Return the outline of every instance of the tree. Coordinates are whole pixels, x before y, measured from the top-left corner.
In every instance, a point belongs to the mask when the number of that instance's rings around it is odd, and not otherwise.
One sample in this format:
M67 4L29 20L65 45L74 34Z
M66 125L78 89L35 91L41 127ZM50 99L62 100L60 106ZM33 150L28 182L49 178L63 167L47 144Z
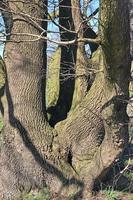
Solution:
M124 149L128 143L128 120L126 112L126 104L128 97L128 83L130 71L130 44L129 25L128 0L100 0L99 31L99 35L95 38L84 38L84 21L80 9L79 1L72 0L70 1L60 1L60 7L64 8L65 18L63 21L63 14L60 9L59 14L61 41L57 42L61 47L61 62L60 66L63 67L69 54L67 69L74 56L72 64L74 71L74 86L72 81L67 82L61 87L64 87L68 82L70 90L72 85L72 95L69 99L69 106L65 112L65 116L64 120L53 124L54 128L51 127L48 120L45 99L47 94L45 93L46 73L42 76L42 72L47 70L46 53L47 42L48 38L46 34L48 13L46 0L39 0L29 1L21 0L13 1L10 0L1 2L1 9L3 13L7 31L7 40L5 48L4 59L6 67L6 92L7 102L5 106L4 117L3 142L2 142L0 158L0 199L17 199L23 192L27 192L33 193L40 190L47 185L51 194L51 199L57 198L64 199L89 199L94 188L94 184L101 180L105 177L108 171L117 158L122 154ZM86 68L87 58L85 54L84 46L86 42L98 44L100 46L95 53L95 65L98 67L94 81L88 92L88 80L89 76L86 72ZM64 96L68 92L62 88ZM67 23L66 17L69 17L69 23ZM92 62L90 58L89 63Z

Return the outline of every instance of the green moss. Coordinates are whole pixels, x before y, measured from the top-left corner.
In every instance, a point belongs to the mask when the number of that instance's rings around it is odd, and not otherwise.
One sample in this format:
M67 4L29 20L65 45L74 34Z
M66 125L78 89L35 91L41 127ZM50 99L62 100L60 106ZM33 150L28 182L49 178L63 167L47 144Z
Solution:
M3 122L1 118L0 121L0 133L3 127Z
M47 99L46 100L47 108L52 106L56 105L56 103L58 99L59 91L59 80L60 66L60 62L61 48L58 48L53 56L50 61L48 67L47 81L46 90L47 96L46 94Z
M129 96L130 98L133 97L133 91L131 90L129 90Z

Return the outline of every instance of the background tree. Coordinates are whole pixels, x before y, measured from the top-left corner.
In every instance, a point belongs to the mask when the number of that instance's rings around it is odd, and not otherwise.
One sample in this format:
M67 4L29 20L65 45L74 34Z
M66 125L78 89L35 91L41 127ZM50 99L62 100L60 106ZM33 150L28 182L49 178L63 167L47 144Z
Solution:
M41 73L47 71L46 52L48 38L46 34L47 32L48 10L47 1L39 0L30 1L20 0L14 1L9 0L7 1L2 1L0 5L3 13L7 31L7 40L5 48L4 59L6 67L6 94L7 102L5 106L4 119L3 139L0 156L0 199L17 199L25 192L35 193L47 185L51 195L50 199L58 198L65 199L89 199L94 187L95 183L105 177L108 171L117 158L122 154L124 149L128 143L128 130L127 126L128 120L126 113L126 101L128 98L128 83L130 71L130 48L128 2L127 0L100 0L99 33L98 37L86 38L84 34L84 20L81 13L79 1L72 0L67 2L63 1L59 1L59 24L61 35L61 41L51 41L61 46L60 70L64 72L64 65L68 57L67 70L71 66L68 64L72 61L72 68L74 72L73 80L69 80L60 87L59 96L63 90L63 98L64 104L67 108L63 114L64 118L58 118L57 123L54 121L51 128L48 120L45 100L47 95L44 88L47 80L46 73ZM85 42L94 43L99 46L93 58L88 59L92 66L97 66L95 79L88 92L88 73L86 76L86 69L88 66L84 48ZM64 95L68 94L67 87L73 91L68 99L69 107ZM62 106L62 102L57 105Z

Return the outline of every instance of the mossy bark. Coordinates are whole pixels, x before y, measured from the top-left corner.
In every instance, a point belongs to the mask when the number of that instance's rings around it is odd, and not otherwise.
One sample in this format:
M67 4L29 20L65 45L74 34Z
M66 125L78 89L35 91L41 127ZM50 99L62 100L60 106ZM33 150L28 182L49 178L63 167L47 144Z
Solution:
M68 149L69 147L73 157L73 166L77 172L85 177L85 174L89 174L86 179L90 189L95 180L105 175L108 170L115 160L123 151L128 142L128 130L127 128L128 120L126 112L126 104L128 97L128 79L130 71L130 50L129 46L130 42L129 33L129 21L127 1L117 1L101 1L100 19L101 21L100 27L101 35L101 49L102 47L99 63L99 73L97 73L96 78L92 87L82 102L64 121L56 125L56 128L59 133L61 142L63 139L66 132L67 134L65 137L65 145L63 144L62 148ZM100 144L99 133L101 129L102 142Z
M59 73L59 80L58 78L59 84L59 92L57 96L56 95L57 101L53 103L56 105L49 107L48 112L49 112L51 116L49 120L50 125L54 127L56 123L66 118L69 111L71 107L71 104L73 96L74 88L75 66L76 46L74 45L64 45L66 46L61 46L61 52L59 56L58 54L59 63L58 67ZM72 16L71 5L71 0L66 1L64 0L59 2L59 25L61 41L67 41L72 40L75 38L74 27Z
M75 66L75 82L73 98L71 109L73 110L82 100L85 96L87 92L88 85L89 73L87 73L89 66L89 64L88 59L86 55L84 42L82 43L78 43L77 46L77 50ZM72 13L74 24L76 34L76 38L77 37L83 38L84 36L84 25L81 13L80 6L80 2L78 1L72 0Z
M56 51L52 57L48 64L47 78L46 85L46 94L47 92L46 99L46 104L48 116L48 120L50 121L53 116L51 115L55 115L54 111L54 107L56 106L58 100L59 94L59 87L60 83L59 79L60 75L60 61L61 53L61 49L59 46Z

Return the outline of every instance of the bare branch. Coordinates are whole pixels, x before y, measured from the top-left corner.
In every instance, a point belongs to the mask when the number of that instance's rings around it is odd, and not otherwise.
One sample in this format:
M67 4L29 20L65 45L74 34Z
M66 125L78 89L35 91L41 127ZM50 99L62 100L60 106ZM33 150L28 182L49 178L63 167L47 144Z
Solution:
M34 39L29 39L23 40L25 39L20 40L20 38L17 42L17 40L9 40L6 42L14 42L18 43L23 42L34 42L39 40L43 40L48 41L51 43L54 43L60 45L67 45L74 44L78 42L89 42L93 43L100 44L101 41L99 37L95 38L97 39L85 38L75 38L74 40L66 41L59 41L51 39L42 35L45 33L43 32L39 35L28 33L19 33L5 34L5 36L12 36L10 35L19 36L25 36L34 37ZM3 42L3 39L0 39L1 42Z

